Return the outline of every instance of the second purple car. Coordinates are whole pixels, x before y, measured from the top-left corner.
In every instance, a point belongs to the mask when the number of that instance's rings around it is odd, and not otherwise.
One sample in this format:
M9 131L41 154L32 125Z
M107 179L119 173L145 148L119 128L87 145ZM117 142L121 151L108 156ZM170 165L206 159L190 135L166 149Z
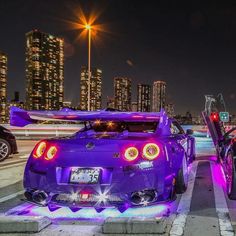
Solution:
M190 130L184 131L177 121L168 117L164 111L157 113L125 112L100 111L94 112L84 112L67 110L46 112L40 111L25 111L12 107L11 116L12 125L18 125L23 126L38 119L65 120L77 120L84 121L84 128L72 136L63 138L43 140L36 145L29 158L25 169L24 180L25 195L28 201L44 206L48 206L50 210L63 206L68 206L73 212L85 207L93 207L99 212L108 207L116 207L122 212L131 207L144 206L158 202L174 199L176 193L182 193L186 190L188 182L188 165L195 159L195 141Z

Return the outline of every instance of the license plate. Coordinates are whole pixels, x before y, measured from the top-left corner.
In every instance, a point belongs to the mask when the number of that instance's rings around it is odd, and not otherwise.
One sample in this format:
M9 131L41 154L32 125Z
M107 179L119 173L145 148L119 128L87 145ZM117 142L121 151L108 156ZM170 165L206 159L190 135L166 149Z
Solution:
M100 173L100 169L96 169L88 168L87 169L83 168L72 168L70 177L70 181L71 183L88 184L93 184L98 183Z

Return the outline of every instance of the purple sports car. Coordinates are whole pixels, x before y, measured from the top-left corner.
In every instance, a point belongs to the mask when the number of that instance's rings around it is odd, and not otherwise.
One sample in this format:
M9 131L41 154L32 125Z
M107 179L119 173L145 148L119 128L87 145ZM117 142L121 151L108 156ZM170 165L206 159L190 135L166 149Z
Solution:
M24 180L25 195L28 201L44 206L48 206L50 210L56 209L61 206L68 206L73 211L88 207L94 207L98 213L108 207L117 207L121 213L129 207L149 205L161 201L174 199L176 193L182 193L186 190L188 181L188 165L195 159L195 142L190 129L185 133L176 120L169 118L163 110L159 113L125 112L99 111L91 112L72 111L67 109L59 111L26 111L13 107L11 111L11 124L21 126L44 119L51 120L84 121L84 128L72 136L63 138L42 140L36 145L29 158L25 169Z

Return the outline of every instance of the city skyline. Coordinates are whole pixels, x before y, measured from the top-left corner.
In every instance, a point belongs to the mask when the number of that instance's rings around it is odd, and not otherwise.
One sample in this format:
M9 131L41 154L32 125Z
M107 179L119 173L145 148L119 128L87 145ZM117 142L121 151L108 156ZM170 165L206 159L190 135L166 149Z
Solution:
M104 106L106 96L112 96L112 80L114 76L126 76L133 79L133 101L136 96L136 84L146 82L151 85L154 80L165 80L168 85L168 102L175 102L176 113L184 113L189 110L197 115L202 110L204 101L203 96L210 93L215 94L222 92L227 102L227 109L231 112L235 112L234 104L236 97L234 90L231 85L234 81L235 75L233 59L236 51L234 44L236 33L233 21L235 7L231 2L213 5L209 2L189 4L177 3L170 7L163 2L151 3L147 5L130 1L118 1L111 4L107 1L100 1L100 9L104 9L98 21L108 23L112 35L102 35L100 42L92 42L92 66L102 69L105 95L103 101ZM76 93L80 88L78 81L81 66L87 64L87 55L86 40L75 41L79 32L69 30L69 26L64 22L72 18L79 4L85 10L86 16L91 10L96 1L82 1L73 5L72 2L62 1L58 4L53 0L49 2L43 1L35 9L33 1L24 2L25 8L21 8L23 2L20 0L16 2L6 2L1 6L3 10L2 18L6 20L0 21L0 25L4 33L0 40L0 49L7 54L9 67L8 100L13 97L14 91L20 91L21 99L25 96L24 53L24 34L34 28L65 38L65 100L71 100L74 104L78 104L78 97ZM223 80L227 82L223 89L221 84ZM147 37L151 29L153 37ZM219 16L220 21L216 21L215 16ZM20 23L16 20L20 18Z
M7 74L8 70L7 63L7 55L4 53L0 51L0 123L3 122L3 123L6 122L6 116L7 108L6 110L7 104Z

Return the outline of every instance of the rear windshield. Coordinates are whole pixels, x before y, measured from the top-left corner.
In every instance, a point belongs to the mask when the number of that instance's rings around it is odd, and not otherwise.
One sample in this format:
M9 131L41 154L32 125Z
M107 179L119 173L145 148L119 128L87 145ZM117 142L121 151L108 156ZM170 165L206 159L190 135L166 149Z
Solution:
M151 133L155 132L158 124L158 122L94 122L92 125L91 129L92 129L96 132L121 132L125 131L132 132Z

